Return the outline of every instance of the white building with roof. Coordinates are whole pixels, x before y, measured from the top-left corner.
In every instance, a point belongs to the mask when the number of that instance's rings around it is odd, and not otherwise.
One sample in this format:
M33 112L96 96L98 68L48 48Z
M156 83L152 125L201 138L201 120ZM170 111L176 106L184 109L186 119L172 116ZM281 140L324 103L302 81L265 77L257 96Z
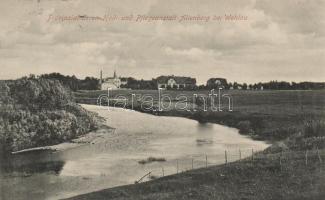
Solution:
M119 89L121 85L121 78L118 77L116 73L116 71L114 71L113 77L109 77L103 78L102 76L102 72L101 70L100 77L100 82L101 90L105 90L109 89L113 90L115 89Z

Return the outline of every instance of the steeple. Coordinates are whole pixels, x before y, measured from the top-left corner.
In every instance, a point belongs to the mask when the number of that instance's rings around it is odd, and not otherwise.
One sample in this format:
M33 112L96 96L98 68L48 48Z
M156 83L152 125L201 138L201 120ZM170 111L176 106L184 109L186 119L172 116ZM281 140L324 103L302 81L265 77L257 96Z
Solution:
M99 79L100 83L101 85L103 81L103 77L102 70L100 70L100 81Z
M117 70L114 70L114 74L113 77L116 78L117 78L116 71Z

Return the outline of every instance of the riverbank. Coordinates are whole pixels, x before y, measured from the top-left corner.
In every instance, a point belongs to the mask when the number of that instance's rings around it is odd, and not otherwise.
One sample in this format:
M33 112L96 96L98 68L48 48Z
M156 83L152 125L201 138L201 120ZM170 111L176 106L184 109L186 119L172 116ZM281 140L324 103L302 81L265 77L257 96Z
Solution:
M104 137L108 134L114 134L115 130L116 129L103 125L101 125L99 129L90 132L77 138L73 139L69 141L54 145L39 147L25 149L18 151L17 151L10 153L14 155L26 153L31 153L35 151L44 151L57 152L79 147L83 145L90 144L96 144L100 142L101 142L102 138Z

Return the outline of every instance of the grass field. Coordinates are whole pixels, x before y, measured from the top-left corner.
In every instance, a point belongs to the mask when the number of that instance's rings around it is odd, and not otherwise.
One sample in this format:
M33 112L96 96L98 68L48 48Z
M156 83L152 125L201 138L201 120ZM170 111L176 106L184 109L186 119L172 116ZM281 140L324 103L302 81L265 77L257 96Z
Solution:
M324 114L325 108L324 109L325 101L325 90L318 90L314 91L310 90L274 91L228 90L223 90L221 94L228 94L232 96L234 101L233 100L234 111L237 112L254 113L274 115L283 115L312 114ZM158 99L158 90L110 90L110 96L114 97L118 95L122 95L131 99L131 93L142 97L145 95L151 95L156 102ZM161 93L171 96L173 101L177 101L176 97L180 95L186 95L189 102L193 102L193 95L195 94L207 96L210 91L166 91L166 90ZM77 98L97 98L101 95L106 95L108 91L80 91L75 93ZM224 107L227 108L227 102L223 102Z

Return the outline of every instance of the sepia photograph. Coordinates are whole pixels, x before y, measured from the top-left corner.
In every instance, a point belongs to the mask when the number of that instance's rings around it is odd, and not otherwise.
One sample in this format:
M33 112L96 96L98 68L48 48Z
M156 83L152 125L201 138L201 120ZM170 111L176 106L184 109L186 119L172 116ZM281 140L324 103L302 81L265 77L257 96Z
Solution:
M67 0L0 0L0 200L325 200L325 0Z

